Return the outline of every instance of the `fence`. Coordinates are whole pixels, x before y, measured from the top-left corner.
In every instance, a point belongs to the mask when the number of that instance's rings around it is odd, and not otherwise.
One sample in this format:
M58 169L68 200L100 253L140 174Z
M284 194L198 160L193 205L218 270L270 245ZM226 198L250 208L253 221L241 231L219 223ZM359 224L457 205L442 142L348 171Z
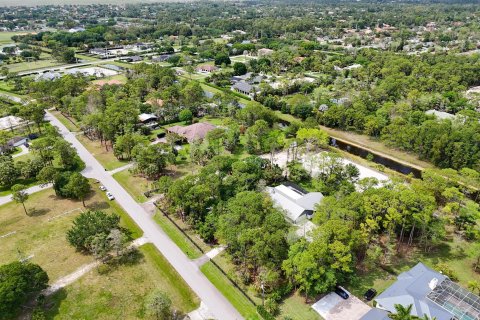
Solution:
M198 249L205 255L205 251L186 233L168 214L162 210L159 205L155 202L154 204L157 208L175 227ZM210 262L230 281L230 283L238 289L256 308L258 306L257 305L252 299L226 272L212 259L210 259Z

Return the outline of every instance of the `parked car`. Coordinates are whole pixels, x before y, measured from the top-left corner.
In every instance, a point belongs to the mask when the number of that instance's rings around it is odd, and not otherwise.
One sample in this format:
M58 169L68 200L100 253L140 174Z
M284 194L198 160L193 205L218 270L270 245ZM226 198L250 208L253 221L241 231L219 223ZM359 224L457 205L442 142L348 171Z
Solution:
M105 186L101 185L100 184L100 188L99 186L100 190L105 191L107 190Z
M365 300L369 301L373 299L376 295L377 293L375 289L371 288L369 289L368 289L364 295Z
M345 299L345 300L349 298L349 295L345 289L340 286L338 286L336 287L334 292L344 299Z
M110 192L106 192L107 198L110 200L114 200L115 198Z

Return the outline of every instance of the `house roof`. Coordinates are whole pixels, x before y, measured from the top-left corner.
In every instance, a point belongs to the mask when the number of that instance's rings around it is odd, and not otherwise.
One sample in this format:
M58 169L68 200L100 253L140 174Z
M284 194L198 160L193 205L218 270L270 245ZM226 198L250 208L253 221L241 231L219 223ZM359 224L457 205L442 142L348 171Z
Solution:
M362 316L359 320L392 320L388 317L388 313L387 311L376 308L371 308L366 314Z
M179 135L190 141L201 139L204 139L208 132L216 128L217 127L209 123L203 122L205 123L196 123L185 127L176 125L165 129L168 131Z
M105 85L121 85L122 83L121 81L114 79L110 79L112 80L102 80L98 81L95 83L96 85L101 87Z
M202 65L195 68L198 70L210 71L214 71L218 69L216 66L210 65Z
M54 80L61 77L61 74L57 72L53 72L49 71L48 72L42 73L35 76L35 81L44 80Z
M138 118L140 122L145 122L151 120L156 120L159 118L153 114L152 114L143 113L139 115Z
M253 86L248 83L243 81L240 81L236 83L231 87L234 89L236 89L243 92L248 92L248 93L252 92L253 88Z
M375 300L380 307L388 311L394 313L396 312L395 305L400 304L404 306L412 305L412 315L423 317L425 315L431 318L435 317L439 320L450 320L454 316L450 312L444 309L437 304L430 300L427 296L437 285L448 278L440 273L433 270L427 267L422 263L418 263L415 267L399 275L396 282L379 295Z
M165 102L161 99L149 98L151 99L148 99L145 103L150 105L153 106L158 106L162 107L164 103Z
M294 184L282 184L274 188L270 187L267 189L273 201L286 212L288 218L295 222L296 222L299 217L303 215L305 211L313 211L316 204L320 202L323 198L323 195L319 192L306 193L301 188L297 188Z
M441 120L448 119L454 119L455 117L455 115L449 113L436 110L432 109L425 112L428 115L433 115L437 118Z

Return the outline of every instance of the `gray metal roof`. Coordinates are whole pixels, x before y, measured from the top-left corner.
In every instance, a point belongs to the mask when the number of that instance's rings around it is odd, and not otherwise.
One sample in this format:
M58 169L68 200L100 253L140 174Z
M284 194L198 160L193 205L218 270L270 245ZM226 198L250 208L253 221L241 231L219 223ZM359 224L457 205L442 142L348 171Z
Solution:
M425 315L431 318L435 317L439 320L452 320L454 315L426 297L435 287L443 281L448 278L440 273L433 270L427 267L422 263L418 263L415 267L399 275L396 282L379 295L375 300L378 307L393 313L396 313L395 305L400 304L404 306L412 305L412 315L423 317Z
M387 311L376 308L372 308L363 316L358 320L392 320L388 317L388 313Z
M241 81L236 83L231 87L234 89L236 89L240 91L249 93L252 92L253 88L253 86L243 81Z

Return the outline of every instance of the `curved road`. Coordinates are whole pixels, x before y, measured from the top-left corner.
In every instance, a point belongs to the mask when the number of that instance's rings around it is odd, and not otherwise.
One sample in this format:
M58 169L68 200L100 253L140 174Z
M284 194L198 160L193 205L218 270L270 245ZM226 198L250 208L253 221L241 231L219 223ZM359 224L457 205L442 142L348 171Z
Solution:
M163 231L158 225L147 213L101 165L76 138L60 121L47 111L46 118L50 123L58 128L65 140L71 143L76 150L81 159L85 162L86 167L82 174L87 177L97 179L115 196L116 200L144 232L144 236L148 238L165 257L213 314L217 319L226 320L235 320L243 318L224 296L218 291L199 269L197 265L185 255Z

